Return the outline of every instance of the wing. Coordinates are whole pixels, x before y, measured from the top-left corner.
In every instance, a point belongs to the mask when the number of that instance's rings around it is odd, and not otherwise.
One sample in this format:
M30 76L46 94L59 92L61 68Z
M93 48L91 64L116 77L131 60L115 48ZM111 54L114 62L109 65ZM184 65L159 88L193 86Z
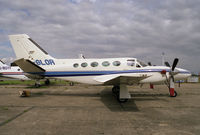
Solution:
M42 74L46 71L45 70L34 63L32 61L25 59L22 58L22 59L17 60L13 63L15 63L26 73L25 75L30 78L33 79L42 79L44 78Z
M140 81L144 79L150 77L146 75L141 75L125 74L113 74L111 75L102 75L94 78L96 81L106 85L113 85L126 84L130 85L131 84L139 84Z

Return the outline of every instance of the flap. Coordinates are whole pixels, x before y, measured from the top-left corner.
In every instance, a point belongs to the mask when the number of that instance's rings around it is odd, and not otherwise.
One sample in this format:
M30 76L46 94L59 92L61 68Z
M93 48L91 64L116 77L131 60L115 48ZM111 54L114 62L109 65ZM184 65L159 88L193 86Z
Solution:
M110 75L102 75L94 78L96 81L101 83L104 84L108 85L109 84L115 84L113 85L117 84L115 85L122 84L137 84L142 80L150 76L145 76L141 75L143 76L137 75L135 76L127 74L112 74Z

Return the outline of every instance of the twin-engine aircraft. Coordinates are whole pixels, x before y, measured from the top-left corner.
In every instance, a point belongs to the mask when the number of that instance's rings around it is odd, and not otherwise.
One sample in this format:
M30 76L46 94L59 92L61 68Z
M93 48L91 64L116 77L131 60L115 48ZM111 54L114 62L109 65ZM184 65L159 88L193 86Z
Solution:
M0 76L1 80L11 79L26 80L30 80L26 75L25 77L23 70L21 70L21 68L17 66L9 66L5 64L5 63L0 60Z
M33 40L29 36L25 34L19 34L17 35L9 35L10 40L15 52L17 59L15 62L23 71L27 73L28 77L32 78L37 80L45 78L53 78L60 79L82 83L97 85L113 85L112 91L116 95L119 102L125 102L132 97L131 96L127 88L127 85L149 83L153 84L166 83L169 88L169 92L171 97L176 97L177 93L174 89L174 84L175 80L185 79L192 74L187 70L179 68L176 68L178 61L177 57L174 61L172 67L166 62L167 66L148 66L142 62L135 58L113 58L91 59L56 59L51 56L44 50Z

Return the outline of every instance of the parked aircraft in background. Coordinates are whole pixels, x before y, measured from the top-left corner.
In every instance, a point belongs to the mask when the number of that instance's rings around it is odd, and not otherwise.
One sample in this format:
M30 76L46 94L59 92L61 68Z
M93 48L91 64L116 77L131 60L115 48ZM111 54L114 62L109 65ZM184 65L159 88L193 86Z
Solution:
M17 58L18 60L14 62L27 73L29 77L36 79L51 78L61 79L71 81L82 83L100 85L113 85L112 92L116 95L119 102L125 102L132 97L131 96L127 88L127 85L138 84L142 84L147 83L156 84L165 82L169 88L169 92L171 97L176 97L177 93L174 89L174 84L175 80L185 79L192 74L187 70L179 68L176 68L178 61L177 57L174 61L171 67L168 62L166 66L148 66L139 60L135 58L113 58L91 59L56 59L51 56L26 34L20 34L18 35L10 35L9 37Z
M0 60L0 74L1 80L4 80L9 78L13 79L26 80L31 80L27 77L26 77L23 71L22 69L21 71L21 68L17 66L10 66L6 65L3 61Z
M14 64L14 66L11 65L11 66L6 65L3 61L0 60L0 80L16 79L19 80L30 80L32 79L28 78L26 73L18 66ZM48 79L47 79L44 81L46 85L49 85L50 84L50 80ZM36 82L35 85L35 87L40 87L40 82Z

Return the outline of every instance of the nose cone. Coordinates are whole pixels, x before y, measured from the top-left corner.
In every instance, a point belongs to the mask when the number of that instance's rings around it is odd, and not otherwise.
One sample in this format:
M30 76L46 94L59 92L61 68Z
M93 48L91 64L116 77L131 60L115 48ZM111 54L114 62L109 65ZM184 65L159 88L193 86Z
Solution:
M186 79L191 76L191 72L185 69L177 68L178 72L179 70L178 77L178 78L182 79Z
M187 78L191 76L192 76L191 72L187 70L186 71L187 73L186 74Z
M184 73L187 78L191 76L192 75L191 72L185 69L183 69L183 75Z

